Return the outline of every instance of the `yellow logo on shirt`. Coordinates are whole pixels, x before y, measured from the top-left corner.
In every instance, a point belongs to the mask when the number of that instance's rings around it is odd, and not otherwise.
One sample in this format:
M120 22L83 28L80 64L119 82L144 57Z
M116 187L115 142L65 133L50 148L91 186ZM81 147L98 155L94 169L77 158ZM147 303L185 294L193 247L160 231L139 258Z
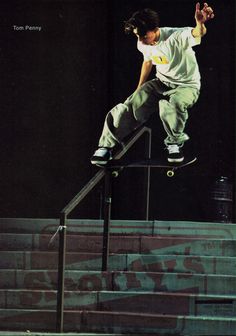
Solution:
M164 56L155 56L155 55L151 57L152 61L156 64L169 64L169 62L167 58L165 57L167 56L162 55Z

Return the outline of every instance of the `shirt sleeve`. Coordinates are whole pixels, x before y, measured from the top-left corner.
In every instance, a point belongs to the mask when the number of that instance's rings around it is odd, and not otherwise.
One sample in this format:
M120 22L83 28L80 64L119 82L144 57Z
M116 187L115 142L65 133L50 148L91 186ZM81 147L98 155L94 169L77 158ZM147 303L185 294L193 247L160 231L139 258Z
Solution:
M188 27L186 28L180 32L178 32L175 34L175 38L179 41L184 49L186 49L190 47L193 47L200 44L201 42L201 38L199 37L194 37L192 34L193 27Z
M138 41L137 44L137 48L143 55L143 56L144 61L148 61L151 60L151 56L149 51L148 53L148 49L145 45L141 44L142 43Z

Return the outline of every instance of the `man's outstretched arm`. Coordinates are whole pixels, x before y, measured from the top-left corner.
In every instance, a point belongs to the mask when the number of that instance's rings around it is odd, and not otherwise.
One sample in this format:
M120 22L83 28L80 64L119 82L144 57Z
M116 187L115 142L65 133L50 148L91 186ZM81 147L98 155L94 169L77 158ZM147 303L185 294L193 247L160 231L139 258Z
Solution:
M200 3L197 3L196 5L195 14L196 26L192 31L193 38L194 37L201 37L205 35L207 31L205 24L205 22L215 17L214 16L213 9L206 3L204 3L204 6L202 10L200 8Z
M139 81L137 88L137 89L143 84L146 82L151 72L152 68L153 64L152 66L152 61L143 61L142 65L141 70Z

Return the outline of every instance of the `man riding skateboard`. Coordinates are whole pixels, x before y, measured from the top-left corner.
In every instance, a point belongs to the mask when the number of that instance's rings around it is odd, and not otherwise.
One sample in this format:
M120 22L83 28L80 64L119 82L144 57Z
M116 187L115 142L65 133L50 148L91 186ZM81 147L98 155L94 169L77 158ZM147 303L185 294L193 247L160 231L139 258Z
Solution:
M192 48L200 43L202 38L206 33L206 29L205 22L214 17L213 9L205 2L202 9L197 2L195 10L196 27L175 28L159 27L159 18L158 13L150 9L145 9L134 13L130 19L125 22L125 32L132 33L137 37L137 48L143 55L143 60L139 82L136 91L122 103L117 105L107 114L98 147L91 159L91 164L104 165L112 158L112 151L116 145L123 144L123 139L148 120L152 113L159 111L160 118L167 135L164 141L168 152L167 161L177 163L184 161L183 146L184 142L188 140L189 136L184 132L187 119L188 119L188 109L194 105L198 99L200 91L200 75L195 53ZM148 80L153 64L156 68L156 79Z

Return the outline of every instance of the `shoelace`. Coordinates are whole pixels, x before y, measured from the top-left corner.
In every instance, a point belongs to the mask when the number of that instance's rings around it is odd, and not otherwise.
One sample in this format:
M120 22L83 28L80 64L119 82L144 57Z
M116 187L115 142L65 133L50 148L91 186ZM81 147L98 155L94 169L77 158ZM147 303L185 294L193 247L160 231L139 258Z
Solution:
M177 153L181 152L179 150L179 146L175 144L171 144L173 145L168 145L167 149L168 149L169 154Z
M109 151L105 148L100 148L96 150L95 155L102 156L103 156Z

